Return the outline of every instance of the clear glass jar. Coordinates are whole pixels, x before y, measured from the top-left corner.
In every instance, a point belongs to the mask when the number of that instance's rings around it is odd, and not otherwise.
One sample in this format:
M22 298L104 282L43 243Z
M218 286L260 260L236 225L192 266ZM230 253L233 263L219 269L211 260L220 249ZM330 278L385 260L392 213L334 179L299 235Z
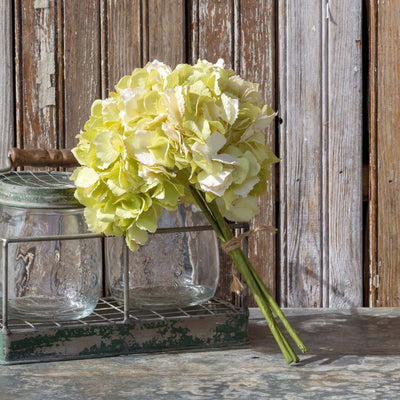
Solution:
M207 222L200 209L194 206L180 205L179 209L175 212L164 211L159 221L159 232L150 235L147 243L136 251L128 251L129 275L129 308L135 308L139 307L160 309L182 307L200 304L214 296L217 287L219 276L219 257L217 239L212 227L206 228ZM124 255L125 247L124 238L106 238L106 266L111 294L118 302L123 303L124 277Z
M83 318L91 313L99 300L102 288L102 261L101 238L81 238L70 240L52 240L12 243L8 244L8 318L28 319L67 320ZM88 232L82 208L73 196L74 188L68 173L58 172L51 173L43 172L11 172L0 176L0 238L20 238L83 234Z

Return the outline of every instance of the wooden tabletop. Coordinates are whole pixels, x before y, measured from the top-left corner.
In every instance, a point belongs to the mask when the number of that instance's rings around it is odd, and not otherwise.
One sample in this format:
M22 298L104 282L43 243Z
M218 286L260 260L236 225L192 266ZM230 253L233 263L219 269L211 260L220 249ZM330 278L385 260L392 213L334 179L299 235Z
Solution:
M0 368L0 400L51 399L119 400L126 399L150 400L235 399L356 399L398 399L400 388L400 347L398 336L400 329L400 308L385 308L375 309L358 308L350 310L318 309L287 309L286 313L309 348L309 353L301 357L301 363L287 366L267 329L258 309L251 309L250 337L251 346L233 350L125 356L86 360L4 366Z

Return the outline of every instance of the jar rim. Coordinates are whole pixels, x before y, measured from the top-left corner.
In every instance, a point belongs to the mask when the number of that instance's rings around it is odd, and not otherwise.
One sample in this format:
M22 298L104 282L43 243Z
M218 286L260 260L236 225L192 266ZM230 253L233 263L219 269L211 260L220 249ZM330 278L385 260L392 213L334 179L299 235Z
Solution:
M74 196L75 188L74 182L70 180L71 172L53 171L11 171L0 175L0 204L13 207L30 208L79 208L83 207Z

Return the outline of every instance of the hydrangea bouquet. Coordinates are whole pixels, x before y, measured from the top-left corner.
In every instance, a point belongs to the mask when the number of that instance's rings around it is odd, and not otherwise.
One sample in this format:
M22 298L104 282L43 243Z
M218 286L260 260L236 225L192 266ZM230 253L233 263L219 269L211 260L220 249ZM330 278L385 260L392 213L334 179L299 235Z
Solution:
M263 131L275 117L274 111L264 103L256 85L242 79L231 70L226 70L221 59L215 65L201 59L196 65L180 64L174 70L162 63L154 61L122 78L108 99L94 101L90 118L78 136L79 142L73 153L81 166L75 170L72 177L76 186L76 198L84 205L87 224L91 230L114 236L124 236L131 251L146 243L148 232L155 232L162 209L176 210L179 202L196 203L202 210L222 243L227 243L233 236L226 221L249 221L257 212L256 196L262 194L266 189L270 165L279 160L265 143ZM288 363L297 362L298 358L272 314L278 317L301 350L305 352L305 347L254 269L244 252L238 247L228 251L248 285Z

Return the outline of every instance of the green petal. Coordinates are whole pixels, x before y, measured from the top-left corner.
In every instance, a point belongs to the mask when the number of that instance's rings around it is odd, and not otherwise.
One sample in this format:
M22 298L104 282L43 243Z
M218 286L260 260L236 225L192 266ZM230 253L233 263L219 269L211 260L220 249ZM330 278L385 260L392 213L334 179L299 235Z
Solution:
M86 167L82 167L77 169L74 175L75 183L76 186L84 188L87 188L93 185L98 182L99 178L99 176L94 169Z
M106 168L117 159L123 149L121 140L114 133L107 131L102 131L97 135L93 141L96 146L96 154L100 162L97 163L98 168L102 169Z
M126 234L126 241L129 247L134 246L132 247L137 247L137 244L143 245L147 242L148 238L148 232L139 228L135 225L132 225L127 229Z
M138 219L137 218L136 225L141 229L153 233L156 231L157 227L157 223L159 215L156 208L152 207L147 211L141 214Z

